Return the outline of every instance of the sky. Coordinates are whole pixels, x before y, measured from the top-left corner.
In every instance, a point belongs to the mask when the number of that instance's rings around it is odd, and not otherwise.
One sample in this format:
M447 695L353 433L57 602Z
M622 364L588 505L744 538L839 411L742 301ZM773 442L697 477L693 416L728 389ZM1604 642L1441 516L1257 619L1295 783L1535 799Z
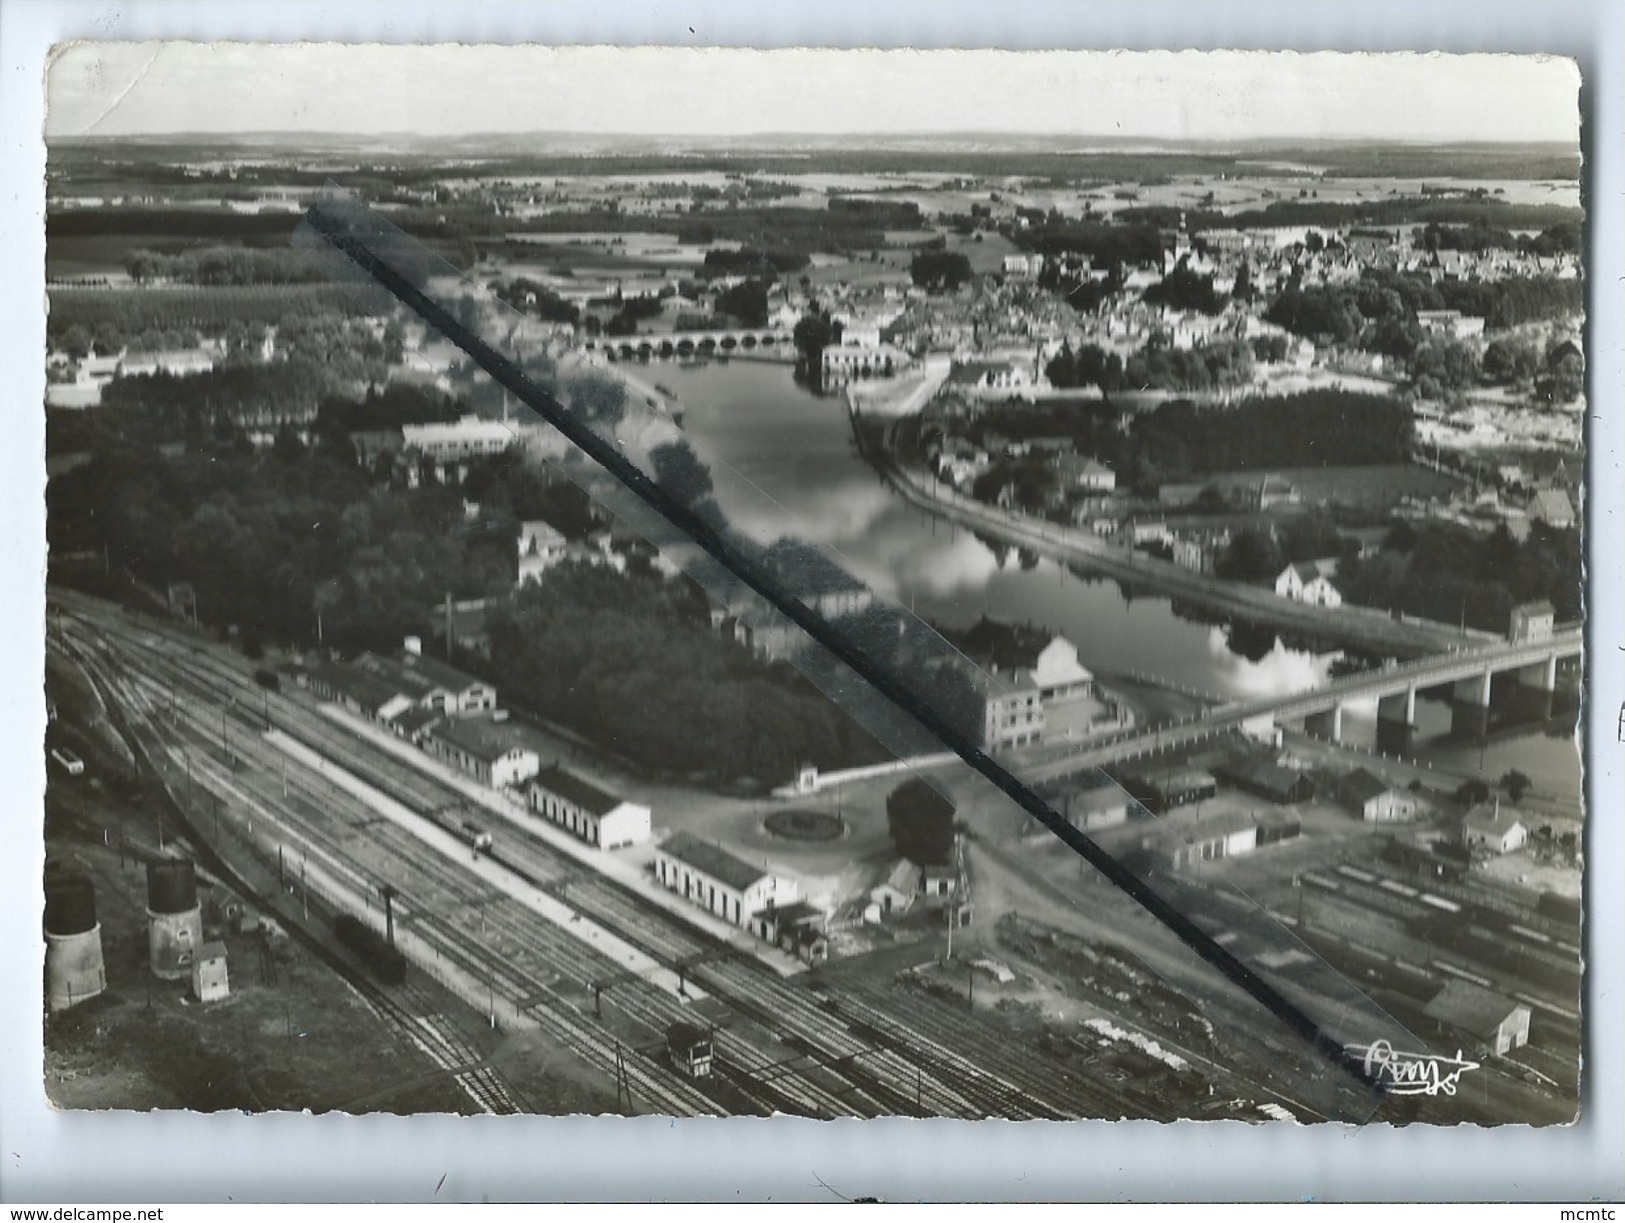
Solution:
M1532 57L1250 53L753 50L744 49L84 42L63 47L48 71L46 137L265 132L414 133L426 136L535 131L711 137L774 133L880 134L984 131L1169 140L1372 138L1435 142L1486 140L1578 142L1578 73L1570 60Z

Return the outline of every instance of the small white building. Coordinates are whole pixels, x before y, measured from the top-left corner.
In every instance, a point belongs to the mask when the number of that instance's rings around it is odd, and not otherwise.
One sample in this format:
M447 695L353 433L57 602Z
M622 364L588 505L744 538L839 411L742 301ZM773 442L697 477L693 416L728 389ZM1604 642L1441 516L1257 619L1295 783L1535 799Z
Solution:
M1366 822L1377 823L1407 822L1417 819L1422 809L1422 800L1418 795L1408 790L1394 786L1364 768L1359 768L1342 779L1338 786L1339 796L1350 811Z
M517 543L518 559L516 584L520 586L539 581L547 570L562 562L568 554L568 545L564 535L544 519L521 522Z
M757 866L687 832L678 831L657 846L654 865L655 878L663 886L731 924L747 929L756 914L770 906L783 907L799 899L799 888L794 880L776 875L765 866Z
M1554 632L1555 608L1549 601L1541 600L1517 605L1511 610L1508 640L1514 642L1534 642L1550 640Z
M1342 600L1341 593L1323 570L1323 562L1309 561L1287 566L1277 578L1275 584L1276 593L1310 605L1331 608L1340 607Z
M1473 807L1464 818L1462 828L1462 843L1470 849L1477 848L1499 855L1515 852L1527 843L1528 829L1519 811L1511 806L1503 806L1498 799L1493 803L1482 803Z
M430 727L423 734L421 746L429 754L474 777L485 785L500 789L516 786L537 775L540 767L538 754L520 742L512 729L496 718L478 717L451 718Z
M598 848L611 850L650 840L652 815L650 807L621 798L556 765L539 770L529 787L528 802L532 810Z
M1498 1057L1528 1042L1531 1008L1475 984L1453 978L1423 1009L1424 1014L1453 1036L1468 1036L1484 1043L1481 1048L1470 1048L1468 1052L1487 1052Z
M230 995L226 947L220 941L209 941L202 945L192 963L191 976L192 994L201 1002L207 1003L222 1000Z
M923 877L922 867L906 858L900 858L893 863L880 883L869 891L870 902L883 914L905 912L914 905L920 893Z

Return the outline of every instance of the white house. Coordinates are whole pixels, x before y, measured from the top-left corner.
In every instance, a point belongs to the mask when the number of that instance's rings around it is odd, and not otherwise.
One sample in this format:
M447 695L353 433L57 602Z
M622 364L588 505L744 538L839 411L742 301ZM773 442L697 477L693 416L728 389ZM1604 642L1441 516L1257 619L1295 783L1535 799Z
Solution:
M1484 802L1473 807L1464 818L1462 828L1462 841L1469 848L1481 848L1497 855L1513 852L1523 847L1528 840L1528 831L1519 811L1509 806L1502 806L1498 799L1492 804Z
M881 882L871 889L869 894L870 902L882 913L905 912L912 907L920 893L923 877L922 868L907 858L900 858L894 862Z
M1408 790L1394 786L1361 767L1344 777L1338 785L1339 796L1350 811L1366 822L1378 823L1414 821L1421 813L1422 801L1418 795Z
M423 735L421 746L429 754L474 777L487 786L502 789L516 786L535 776L540 766L538 755L518 740L511 728L495 718L467 717L448 719L429 728Z
M564 560L568 552L568 544L562 533L543 519L521 522L517 545L518 555L517 586L523 586L531 582L539 582L546 571Z
M514 428L500 421L483 420L471 414L451 423L435 422L401 425L405 448L437 464L502 453L517 443L518 438Z
M1037 683L1019 673L1012 675L990 675L985 701L983 744L989 748L1020 747L1038 743L1042 738L1046 719Z
M1515 642L1532 642L1550 640L1554 631L1555 609L1549 601L1542 600L1516 606L1511 610L1508 640Z
M651 811L649 807L621 798L556 765L540 770L529 786L528 801L532 810L599 848L609 850L647 841L651 835Z
M748 928L754 915L769 906L782 907L800 898L796 881L773 874L687 832L678 831L656 848L654 872L658 882L701 908L740 928Z
M1289 565L1277 578L1275 584L1276 593L1311 605L1332 608L1340 606L1342 601L1341 594L1323 570L1323 563L1311 561Z

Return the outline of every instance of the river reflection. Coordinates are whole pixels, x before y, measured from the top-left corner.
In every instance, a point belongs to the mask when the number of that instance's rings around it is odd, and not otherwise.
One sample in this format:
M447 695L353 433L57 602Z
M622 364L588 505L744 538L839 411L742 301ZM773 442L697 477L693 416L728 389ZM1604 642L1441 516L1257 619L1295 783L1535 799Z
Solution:
M734 360L726 363L661 364L658 379L677 393L685 409L685 430L700 453L731 465L777 503L770 514L723 483L717 492L729 514L758 536L789 530L836 550L849 569L884 596L933 619L964 626L981 616L1046 624L1074 641L1085 664L1099 670L1144 674L1227 698L1287 693L1324 680L1336 652L1312 652L1273 641L1261 655L1255 645L1236 651L1225 628L1180 616L1166 596L1129 594L1113 579L1083 578L1049 561L991 547L971 534L914 509L890 492L854 451L843 399L816 396L795 383L788 365Z
M1201 613L1162 596L1129 590L1114 578L1084 576L1049 561L997 546L913 508L893 494L855 452L843 399L817 396L797 384L786 364L739 360L713 363L659 363L657 377L683 401L686 433L700 453L733 467L776 503L768 513L753 495L719 481L718 497L733 518L761 539L789 531L833 549L848 569L884 596L928 618L964 627L982 616L1044 624L1073 640L1085 665L1105 673L1138 673L1191 690L1228 699L1284 695L1325 681L1340 652L1296 641L1289 645L1270 629L1207 622ZM1448 705L1420 700L1414 752L1447 768L1496 777L1509 768L1521 768L1548 794L1577 797L1581 780L1572 743L1537 732L1497 738L1485 748L1450 740ZM1375 743L1376 708L1351 707L1344 732L1352 745L1370 747Z

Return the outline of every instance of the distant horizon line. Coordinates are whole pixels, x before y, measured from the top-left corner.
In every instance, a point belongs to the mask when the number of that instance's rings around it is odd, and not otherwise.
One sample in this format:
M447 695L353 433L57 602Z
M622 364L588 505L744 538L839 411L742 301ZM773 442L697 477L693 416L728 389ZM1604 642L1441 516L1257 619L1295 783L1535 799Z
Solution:
M911 130L860 132L832 130L717 133L598 131L575 129L504 130L498 129L427 134L406 129L372 131L267 128L232 131L197 131L61 134L43 134L46 145L68 142L191 141L226 141L252 139L400 140L405 141L563 139L615 141L685 141L709 143L804 140L943 141L1012 137L1026 143L1050 140L1178 148L1226 148L1269 145L1287 149L1313 149L1317 147L1374 145L1422 148L1436 147L1549 148L1582 152L1579 140L1512 140L1470 137L1439 139L1378 135L1274 136L1266 135L1204 138L1118 135L1077 132L1038 132L1007 129Z

